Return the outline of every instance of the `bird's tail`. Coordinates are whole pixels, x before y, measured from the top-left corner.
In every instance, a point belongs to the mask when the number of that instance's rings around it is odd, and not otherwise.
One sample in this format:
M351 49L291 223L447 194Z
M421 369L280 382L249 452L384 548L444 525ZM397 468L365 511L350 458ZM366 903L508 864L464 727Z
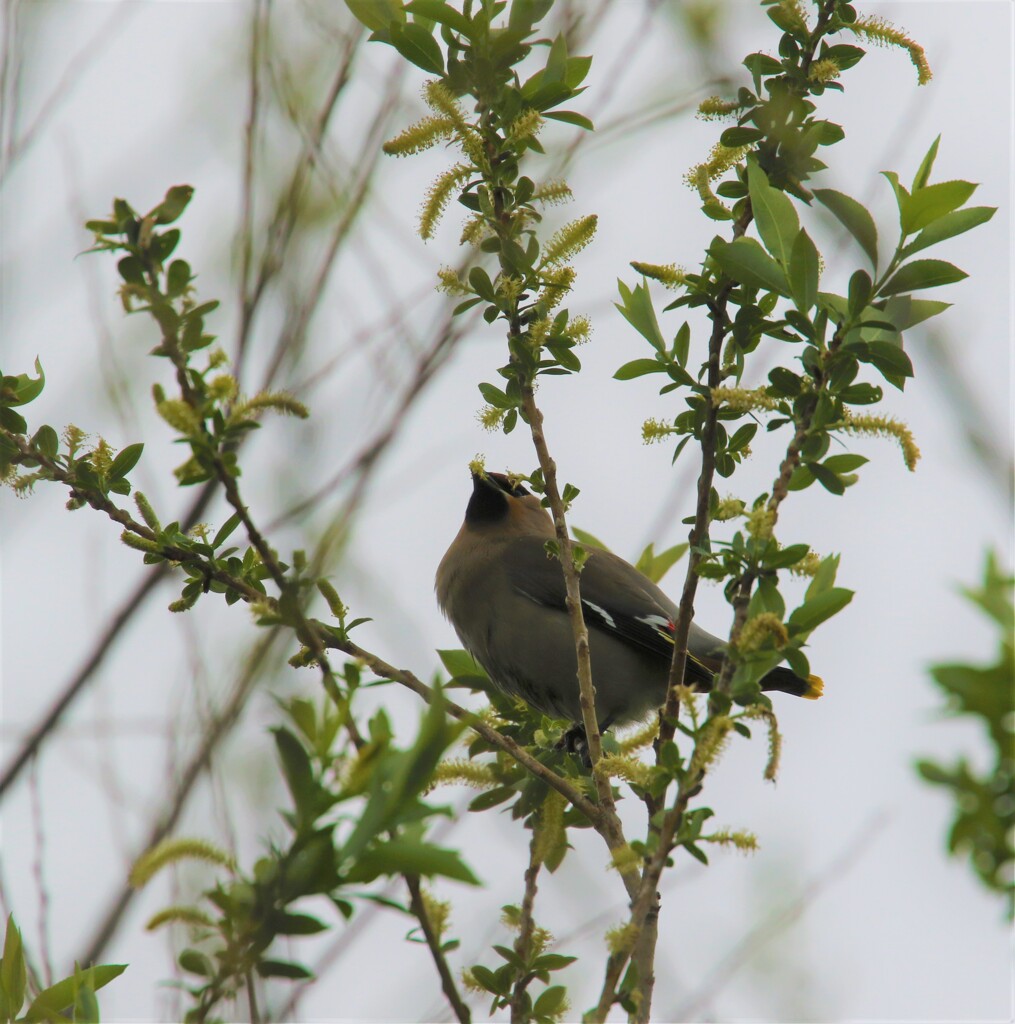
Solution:
M822 678L810 674L806 680L798 676L785 666L779 666L767 674L761 681L761 688L766 691L779 691L810 699L818 699L823 695L824 684Z

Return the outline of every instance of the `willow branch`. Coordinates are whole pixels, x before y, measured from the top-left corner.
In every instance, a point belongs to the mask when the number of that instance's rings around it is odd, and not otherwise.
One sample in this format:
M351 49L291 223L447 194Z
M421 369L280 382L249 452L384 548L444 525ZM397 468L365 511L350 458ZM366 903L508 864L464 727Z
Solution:
M412 874L405 874L405 879L410 895L410 909L417 918L441 981L442 988L455 1015L460 1024L471 1024L471 1012L459 993L449 966L441 946L440 937L435 931L423 898L419 876Z
M519 934L514 946L514 951L523 962L528 962L532 953L532 942L534 931L534 904L537 891L537 882L541 863L536 852L538 832L534 829L530 844L530 859L524 877L524 894L520 910L519 927ZM526 972L517 979L513 988L510 1004L510 1016L512 1024L527 1024L528 1019L525 1006L525 992L533 977L530 973Z

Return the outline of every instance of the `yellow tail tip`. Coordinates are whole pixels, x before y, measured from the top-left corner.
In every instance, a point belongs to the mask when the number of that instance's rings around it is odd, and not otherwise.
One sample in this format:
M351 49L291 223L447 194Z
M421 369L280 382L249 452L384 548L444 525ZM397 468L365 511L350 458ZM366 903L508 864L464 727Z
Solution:
M802 695L808 699L818 699L823 695L824 687L824 683L822 679L814 675L809 675L807 681L809 685L808 691Z

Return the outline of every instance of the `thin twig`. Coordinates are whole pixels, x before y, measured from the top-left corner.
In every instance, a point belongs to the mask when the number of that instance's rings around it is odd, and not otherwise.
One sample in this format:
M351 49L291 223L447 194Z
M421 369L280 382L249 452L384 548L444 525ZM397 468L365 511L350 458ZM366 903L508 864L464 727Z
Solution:
M588 632L582 612L577 569L574 564L573 547L568 534L562 501L556 481L556 467L547 447L542 425L543 417L535 402L531 384L522 384L522 408L528 423L543 475L543 480L553 519L567 595L566 602L576 647L581 710L597 793L601 810L596 827L605 840L611 852L616 852L628 846L621 822L617 814L609 777L595 769L602 755L600 734L596 717ZM621 877L630 897L634 899L639 883L637 871L628 865L621 868Z
M519 916L519 933L514 946L514 951L523 964L531 958L534 929L534 905L541 862L537 854L537 842L538 830L534 827L529 846L530 857L524 876L524 893ZM533 979L533 974L525 973L516 979L512 992L510 1003L510 1017L512 1024L525 1024L529 1019L526 1010L525 991Z
M111 649L114 643L165 574L167 566L159 565L145 573L114 615L87 658L44 716L32 730L0 778L0 800L41 748L44 742L58 725L69 708L84 689Z
M38 775L38 759L32 758L29 785L34 830L35 848L33 860L33 874L38 895L39 960L44 982L47 988L53 984L51 952L49 934L49 912L50 906L49 895L44 876L45 844L44 819Z
M442 948L439 935L435 932L423 899L419 875L405 874L405 879L410 895L410 908L420 923L426 942L441 980L442 989L460 1024L471 1024L471 1012L459 993Z
M242 674L237 681L224 706L208 724L198 749L185 767L170 796L168 807L153 823L139 852L143 852L159 844L173 831L199 778L207 769L213 753L238 720L266 663L271 648L281 634L280 626L269 627L266 636L253 649ZM126 884L113 901L93 935L80 961L84 966L99 962L106 947L113 937L124 915L139 891Z

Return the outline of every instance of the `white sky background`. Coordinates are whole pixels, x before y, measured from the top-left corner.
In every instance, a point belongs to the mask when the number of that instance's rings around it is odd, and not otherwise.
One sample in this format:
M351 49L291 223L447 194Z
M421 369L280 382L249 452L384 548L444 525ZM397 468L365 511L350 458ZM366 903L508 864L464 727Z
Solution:
M906 335L917 378L884 409L910 423L924 456L913 475L887 440L861 440L849 446L872 460L842 499L814 487L786 501L779 535L843 554L839 582L858 591L851 606L814 636L809 657L827 684L822 702L777 701L786 750L778 786L763 783L764 739L734 745L704 792L720 824L757 831L762 851L749 860L715 851L710 869L682 862L664 892L655 1018L953 1020L1010 1019L1010 937L999 900L980 889L965 864L944 858L949 799L915 780L913 758L983 751L979 732L937 716L941 701L925 670L935 660L992 660L996 638L956 591L977 582L988 546L1011 560L1010 505L961 442L949 382L934 375L920 327ZM90 244L81 221L106 213L115 194L146 210L174 183L195 185L179 251L198 272L200 296L224 299L213 325L227 346L237 327L228 250L238 222L247 7L233 4L31 2L20 115L29 124L83 48L94 54L0 191L0 340L4 372L26 372L39 354L49 385L28 413L30 424L74 422L119 446L148 439L135 479L168 519L191 499L173 491L168 470L183 458L149 408L148 387L167 370L143 355L154 342L147 324L121 317L111 258L74 256ZM672 471L667 447L639 445L641 420L674 414L651 377L622 385L611 373L647 347L612 309L617 277L633 283L629 259L694 266L718 226L704 219L681 179L722 130L684 117L638 134L606 132L648 96L696 101L714 91L671 17L659 16L637 57L617 62L644 17L642 3L618 2L585 51L596 55L586 92L574 105L598 122L568 178L577 198L564 215L599 213L599 237L578 259L579 284L569 308L591 313L595 328L580 377L548 379L539 392L560 474L583 490L570 518L626 556L684 539L696 470L688 452ZM203 599L197 615L169 617L166 587L110 658L65 727L0 808L3 891L34 952L45 920L56 972L68 971L123 877L208 702L221 698L253 633L245 612ZM907 183L935 135L943 135L933 178L981 181L972 203L1002 207L992 222L929 253L965 268L969 280L928 294L956 304L931 326L944 337L1003 453L1010 443L1012 6L996 2L860 5L887 16L924 45L936 77L921 90L904 51L873 49L820 109L847 130L821 182L872 204L885 243L895 222L889 186L876 172L894 168ZM478 380L491 380L506 356L498 331L475 329L415 410L373 484L337 586L356 613L373 617L359 642L427 678L437 665L432 648L458 646L432 601L432 572L459 524L469 490L467 460L483 451L490 469L535 467L526 434L485 435L476 422ZM381 163L376 207L332 276L307 359L288 379L295 388L337 353L337 367L302 394L314 410L310 424L270 418L251 446L242 484L262 523L329 476L384 422L392 399L377 371L400 375L404 349L366 350L356 335L401 302L425 289L438 265L457 261L458 208L426 248L413 233L420 199L445 154ZM95 513L63 511L64 496L45 486L24 503L0 495L3 763L70 677L141 572L140 560ZM425 949L404 944L405 919L380 914L302 1001L302 1019L425 1019L445 1012ZM236 842L249 864L260 836L282 834L273 808L285 802L272 768L274 705L265 693L217 761L219 785L201 791L179 832ZM622 919L623 891L594 836L581 836L558 874L542 880L539 920L562 938L606 912L562 951L583 955L583 971L569 972L576 1015L598 992L602 928ZM460 822L448 837L489 886L479 892L448 884L465 963L490 962L500 904L519 900L527 837L495 811ZM99 999L106 1020L173 1019L171 936L141 930L171 892L156 884L136 902L104 960L132 965ZM733 69L750 50L772 50L777 32L753 3L730 5L718 66ZM729 980L712 981L738 943L816 883L798 921L774 934ZM748 498L771 483L774 449L757 444L757 457L721 489ZM841 292L859 256L816 227L827 265L822 287ZM409 738L419 711L417 699L393 686L374 692ZM302 52L313 53L304 4L279 3L276 16ZM697 620L723 634L729 618L719 588L702 585ZM355 150L355 106L327 139L324 154L338 165ZM362 98L379 88L389 51L373 45L361 56ZM422 345L444 299L424 298L404 327ZM135 384L132 396L113 400L101 383L113 364ZM280 668L273 690L313 692L313 676ZM399 127L415 117L418 73L410 72ZM276 301L257 329L266 345L282 316ZM570 128L546 132L547 149L571 141ZM292 155L293 138L274 138L271 157ZM282 551L305 541L292 529L277 538ZM628 799L624 811L640 833L641 808ZM313 965L312 945L303 941L291 953ZM662 330L671 336L681 321L667 313ZM681 565L665 583L678 593ZM302 528L319 529L331 507Z

